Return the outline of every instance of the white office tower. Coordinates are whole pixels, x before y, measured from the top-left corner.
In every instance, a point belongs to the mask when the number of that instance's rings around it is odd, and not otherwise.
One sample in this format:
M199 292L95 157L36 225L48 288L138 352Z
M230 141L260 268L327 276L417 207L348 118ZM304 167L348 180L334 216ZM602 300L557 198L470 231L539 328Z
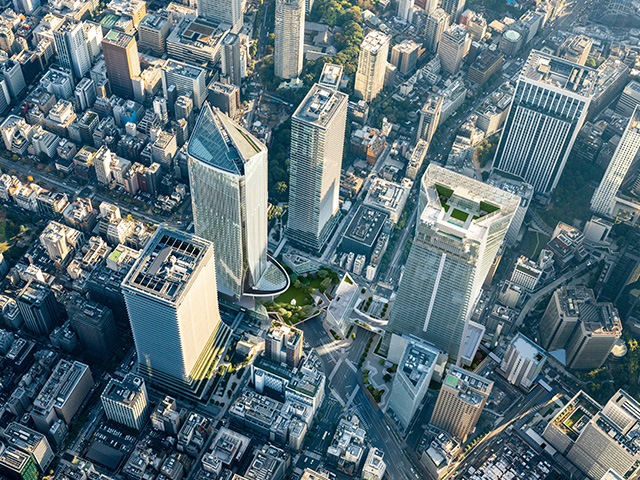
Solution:
M339 208L340 178L347 111L348 98L346 94L315 84L292 116L291 132L289 209L287 235L292 242L300 247L314 251L320 251L325 245L335 225L336 214Z
M267 262L267 150L265 146L223 113L205 104L188 143L187 149L193 214L196 234L212 242L216 253L217 290L229 296L239 298L247 290L256 285L266 268Z
M88 73L91 68L91 61L84 31L82 23L76 20L68 19L53 32L53 34L56 48L60 65L71 70L76 78L82 78Z
M441 64L442 70L452 75L456 75L460 69L464 58L469 51L472 41L464 25L455 24L446 29L441 36L437 51Z
M437 8L431 13L427 17L425 28L425 48L432 52L438 52L442 34L449 28L449 15L441 8Z
M143 377L130 373L122 380L111 379L101 395L101 401L107 417L109 419L134 429L140 431L148 419L148 398L145 383Z
M615 198L621 186L635 173L637 164L638 152L640 148L640 112L637 106L636 106L612 158L602 179L591 200L591 210L595 213L608 217L616 213L612 211L616 203Z
M384 87L385 74L387 66L387 61L389 49L390 37L379 31L371 30L364 38L360 48L358 64L355 81L354 92L356 96L367 102L372 101Z
M402 355L394 380L389 401L389 409L403 431L407 431L418 408L422 404L432 378L440 352L437 348L424 342L409 340Z
M221 350L228 339L230 329L221 321L218 306L214 251L213 244L207 240L160 225L121 284L134 338L138 359L138 372L149 382L169 391L193 398L204 398Z
M470 315L480 294L482 285L489 272L515 212L519 204L519 197L508 192L431 164L422 179L415 236L390 317L383 344L387 350L392 334L408 334L424 339L444 351L455 361L459 359Z
M276 0L275 5L275 28L274 61L275 75L280 78L285 79L290 79L297 78L303 69L304 45L305 7L305 0Z
M398 10L397 15L400 19L406 23L411 23L413 14L414 0L399 0L398 5Z
M553 192L561 175L577 135L583 125L591 98L597 79L597 71L539 51L532 51L519 77L510 109L496 153L493 168L518 176L533 186L536 194L548 196Z
M243 25L243 21L242 0L198 0L197 5L197 12L199 17L203 17L213 21L230 25L232 33L239 33Z

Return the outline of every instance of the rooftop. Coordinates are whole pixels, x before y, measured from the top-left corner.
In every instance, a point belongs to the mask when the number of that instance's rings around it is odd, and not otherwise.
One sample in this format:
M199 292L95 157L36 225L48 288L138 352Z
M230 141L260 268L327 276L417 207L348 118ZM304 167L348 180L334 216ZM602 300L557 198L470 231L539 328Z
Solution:
M204 76L206 72L203 68L197 66L182 62L172 59L168 59L162 68L166 71L170 72L173 74L185 77L194 80L201 76Z
M266 154L266 147L242 127L234 122L222 112L205 104L199 117L188 144L187 149L188 154L198 160L223 171L235 175L244 175L245 164L252 160L255 156L261 153Z
M367 50L372 53L378 52L383 45L388 44L390 40L389 36L381 32L376 30L372 30L365 36L360 47L361 50Z
M547 352L525 336L518 332L511 341L510 343L518 352L521 356L527 359L538 363L544 360L547 356Z
M584 324L585 328L595 334L617 334L622 331L622 327L620 317L616 308L610 302L597 302L592 290L587 288L586 287L562 287L555 292L562 310L563 314L569 317L577 317Z
M120 31L116 30L110 30L103 38L103 44L106 43L117 47L126 48L133 40L135 43L135 38L132 36Z
M142 252L122 284L123 288L134 290L171 302L177 302L188 290L195 277L195 273L200 267L208 252L212 252L212 244L207 240L173 229L164 226L160 226Z
M293 115L294 120L310 123L321 128L326 128L331 121L335 116L340 106L348 101L348 96L345 94L318 84L315 84L301 103Z
M431 375L435 366L439 353L438 349L430 345L420 342L409 341L405 350L399 366L399 370L415 390L420 389L421 385L424 381L431 380Z
M359 243L372 247L377 239L380 232L383 228L385 222L390 216L386 213L365 205L361 205L350 223L348 228L344 235L346 239L347 237Z
M493 381L481 376L474 374L456 366L452 366L449 370L447 375L443 384L450 388L457 390L460 397L467 402L471 404L478 404L489 395L493 386Z
M530 54L520 76L530 80L535 81L566 90L585 97L589 97L594 93L594 89L598 79L598 71L552 55L535 50L533 50Z
M121 381L115 379L111 379L101 396L101 397L126 406L132 405L137 397L143 394L145 387L145 383L142 377L130 373Z

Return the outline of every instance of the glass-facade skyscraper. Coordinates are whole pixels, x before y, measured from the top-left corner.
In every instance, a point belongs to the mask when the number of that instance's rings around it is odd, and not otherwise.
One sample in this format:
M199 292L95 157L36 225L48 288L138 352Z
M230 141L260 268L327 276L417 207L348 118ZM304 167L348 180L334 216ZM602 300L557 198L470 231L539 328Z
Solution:
M218 290L228 296L238 298L246 291L256 285L267 267L267 149L262 143L220 111L205 103L187 146L190 183L195 231L197 235L212 242L215 250Z
M315 84L292 116L291 133L289 211L287 234L292 243L312 251L320 251L325 245L335 224L335 217L339 207L340 177L347 112L348 96L331 88Z
M419 216L413 243L391 312L383 346L388 349L392 334L403 335L412 335L427 341L449 354L450 358L458 360L471 311L481 291L482 285L495 259L513 216L519 204L519 197L500 189L431 164L422 179L418 210Z

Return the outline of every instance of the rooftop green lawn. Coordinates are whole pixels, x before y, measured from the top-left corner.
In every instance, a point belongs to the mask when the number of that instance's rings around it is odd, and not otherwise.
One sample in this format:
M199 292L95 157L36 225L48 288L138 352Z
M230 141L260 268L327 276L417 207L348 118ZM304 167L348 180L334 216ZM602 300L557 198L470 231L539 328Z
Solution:
M450 216L453 218L462 222L466 222L467 218L469 217L469 213L463 211L456 208L454 208Z

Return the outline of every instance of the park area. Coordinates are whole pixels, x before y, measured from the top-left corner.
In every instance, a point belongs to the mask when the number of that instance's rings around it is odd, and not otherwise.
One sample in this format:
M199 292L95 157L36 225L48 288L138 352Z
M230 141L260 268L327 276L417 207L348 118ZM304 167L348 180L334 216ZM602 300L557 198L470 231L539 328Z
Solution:
M288 270L291 282L289 289L276 298L273 302L269 302L266 306L270 312L278 313L286 322L292 325L301 321L315 313L316 309L312 295L319 293L329 293L339 282L339 278L337 274L328 268L323 267L316 272L302 275L299 276Z

